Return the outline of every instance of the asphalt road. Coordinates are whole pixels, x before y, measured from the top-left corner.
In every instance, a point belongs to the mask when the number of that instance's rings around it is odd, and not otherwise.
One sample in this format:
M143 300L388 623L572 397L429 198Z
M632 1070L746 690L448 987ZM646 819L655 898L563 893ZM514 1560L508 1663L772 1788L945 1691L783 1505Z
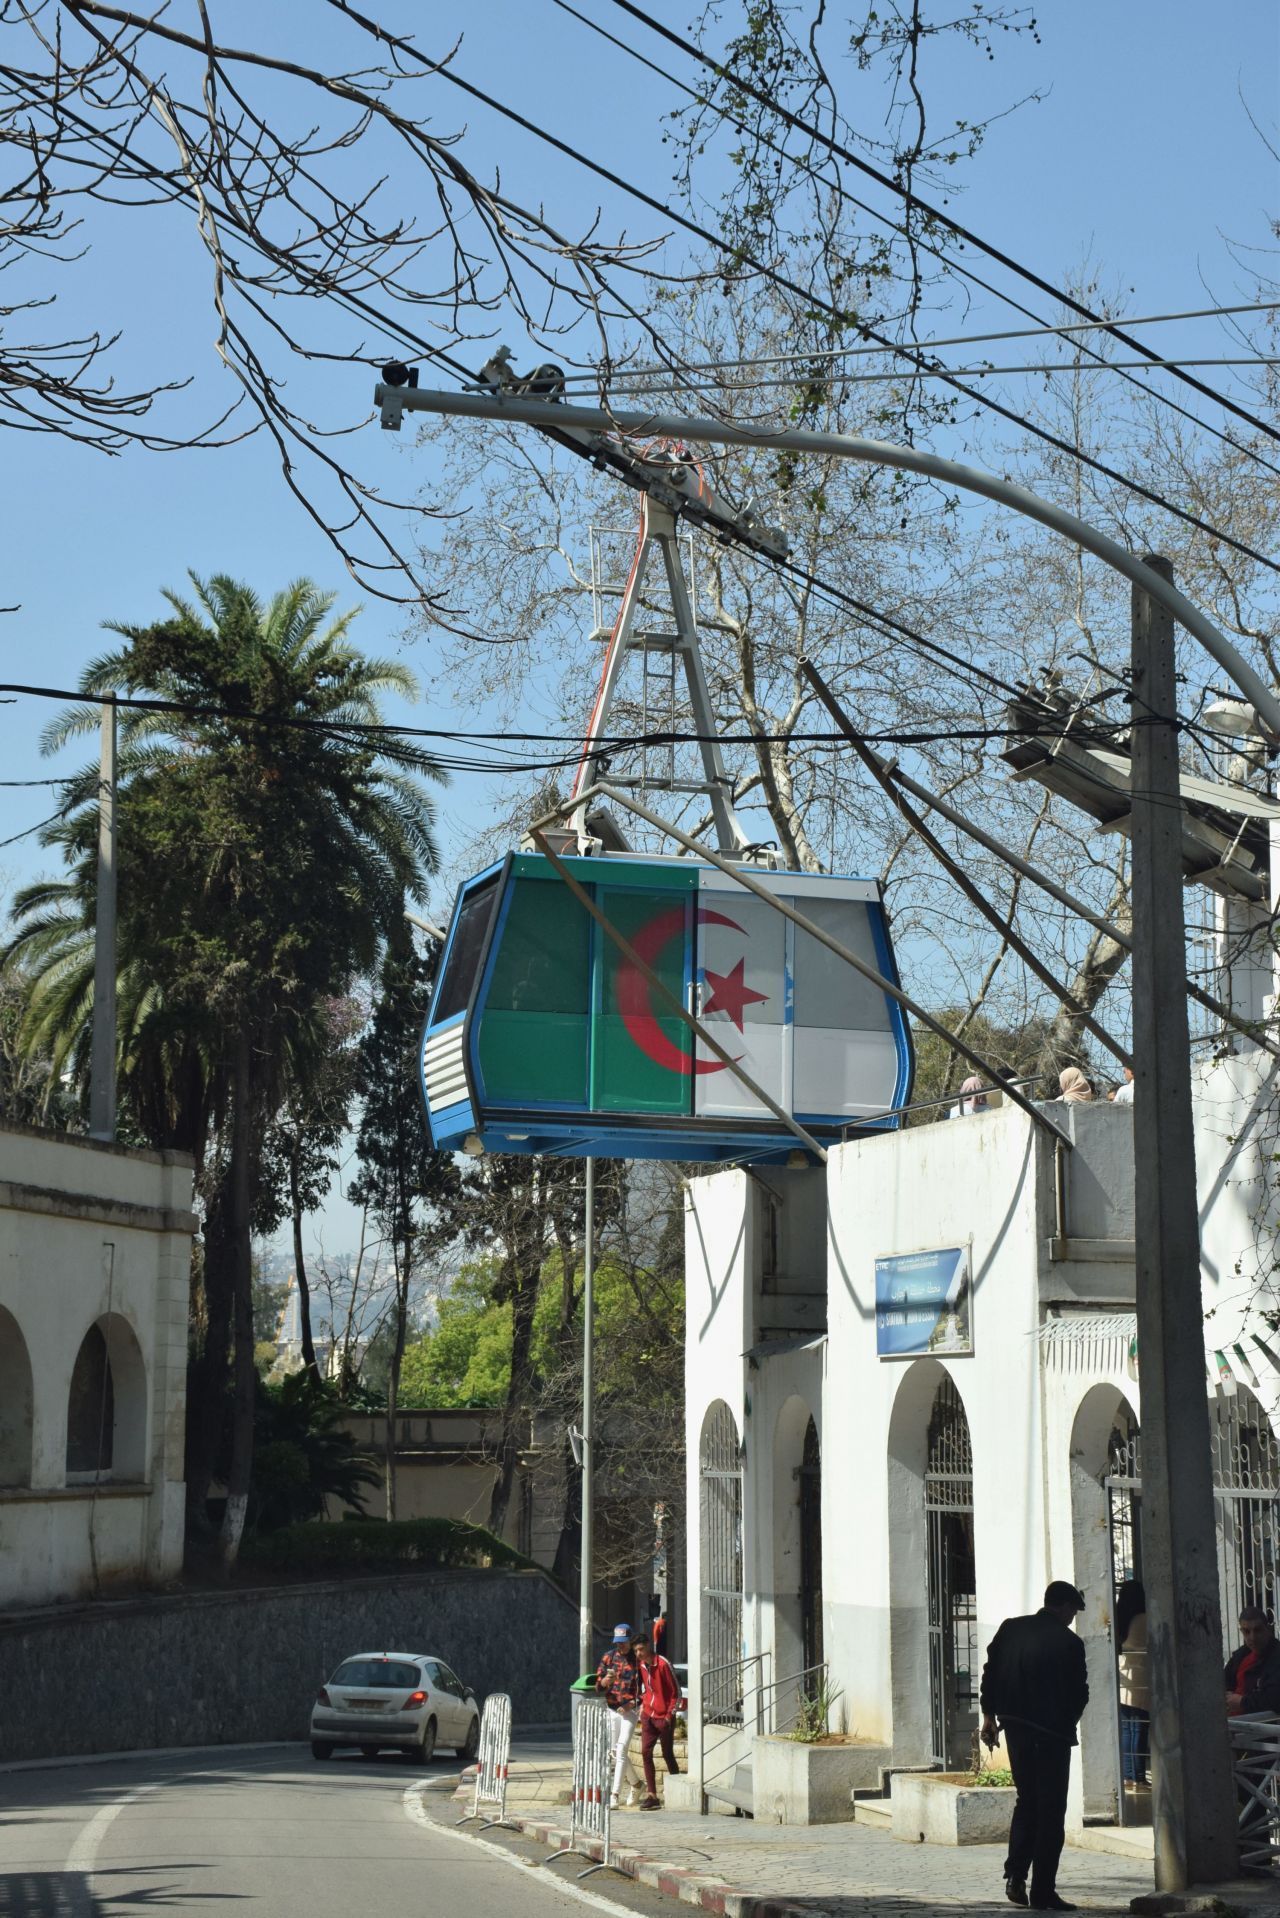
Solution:
M395 1757L371 1761L337 1758L319 1767L300 1746L199 1752L0 1772L0 1918L130 1918L152 1912L278 1914L283 1918L492 1918L584 1918L585 1902L556 1884L558 1865L537 1873L511 1844L492 1850L422 1818L421 1773ZM617 1909L656 1909L628 1886ZM590 1881L597 1909L610 1889L599 1874ZM434 1768L438 1778L456 1770L456 1761L442 1760Z

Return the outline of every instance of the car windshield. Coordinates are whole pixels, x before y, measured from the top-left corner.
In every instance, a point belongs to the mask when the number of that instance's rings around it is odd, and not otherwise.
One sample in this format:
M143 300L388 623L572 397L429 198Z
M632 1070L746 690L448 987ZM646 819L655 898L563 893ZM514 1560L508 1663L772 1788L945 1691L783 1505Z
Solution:
M416 1666L405 1663L380 1659L353 1659L345 1662L330 1681L335 1686L363 1689L416 1689L420 1682L420 1675Z

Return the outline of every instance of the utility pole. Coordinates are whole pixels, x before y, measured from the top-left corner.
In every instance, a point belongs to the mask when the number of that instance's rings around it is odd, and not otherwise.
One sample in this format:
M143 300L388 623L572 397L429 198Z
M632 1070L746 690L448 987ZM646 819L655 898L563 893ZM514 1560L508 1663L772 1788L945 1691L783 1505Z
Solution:
M101 729L95 929L95 951L89 1137L113 1143L116 1129L116 923L117 919L116 730L116 702L112 696L102 704Z
M1223 1702L1221 1621L1207 1398L1187 1013L1173 618L1169 610L1135 583L1132 593L1132 797L1135 1099L1134 1113L1136 1279L1142 1451L1141 1535L1148 1622L1156 1887L1167 1892L1230 1878L1238 1872L1237 1813ZM1148 555L1145 565L1172 582L1170 562Z
M593 1653L593 1507L594 1477L594 1351L595 1187L595 1160L589 1156L585 1162L585 1218L584 1229L582 1426L579 1665L581 1676L595 1669Z

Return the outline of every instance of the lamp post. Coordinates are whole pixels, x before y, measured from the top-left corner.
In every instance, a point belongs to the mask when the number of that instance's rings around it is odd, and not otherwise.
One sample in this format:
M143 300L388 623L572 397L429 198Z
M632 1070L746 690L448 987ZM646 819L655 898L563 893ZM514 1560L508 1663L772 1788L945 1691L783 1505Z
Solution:
M583 1355L581 1447L581 1508L579 1670L582 1675L595 1669L592 1641L593 1580L594 1387L595 1158L585 1160L585 1201L583 1302Z

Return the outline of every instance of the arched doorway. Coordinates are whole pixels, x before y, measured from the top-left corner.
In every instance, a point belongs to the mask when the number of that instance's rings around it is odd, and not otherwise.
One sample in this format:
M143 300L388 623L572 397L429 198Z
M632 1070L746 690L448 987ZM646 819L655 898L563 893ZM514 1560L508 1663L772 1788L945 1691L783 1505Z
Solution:
M0 1487L17 1488L29 1485L31 1476L33 1417L32 1375L26 1342L15 1318L6 1308L0 1306Z
M815 1422L811 1416L806 1427L799 1479L800 1547L800 1587L802 1622L802 1656L805 1670L811 1672L824 1663L824 1639L822 1583L821 1478L820 1446Z
M924 1481L926 1525L930 1712L933 1761L947 1769L967 1769L972 1759L973 1738L978 1726L978 1662L973 1507L973 1466L969 1424L958 1391L948 1374L937 1387L929 1420Z
M1123 1785L1115 1616L1117 1593L1127 1580L1141 1577L1141 1474L1139 1430L1133 1407L1115 1385L1095 1384L1083 1395L1073 1420L1070 1453L1074 1580L1089 1600L1076 1628L1085 1647L1090 1698L1080 1729L1083 1816L1099 1821L1150 1823L1150 1796Z
M723 1401L715 1401L705 1415L700 1436L699 1515L701 1594L700 1664L704 1718L723 1725L742 1722L742 1626L743 1604L742 1475L738 1428L730 1407Z

